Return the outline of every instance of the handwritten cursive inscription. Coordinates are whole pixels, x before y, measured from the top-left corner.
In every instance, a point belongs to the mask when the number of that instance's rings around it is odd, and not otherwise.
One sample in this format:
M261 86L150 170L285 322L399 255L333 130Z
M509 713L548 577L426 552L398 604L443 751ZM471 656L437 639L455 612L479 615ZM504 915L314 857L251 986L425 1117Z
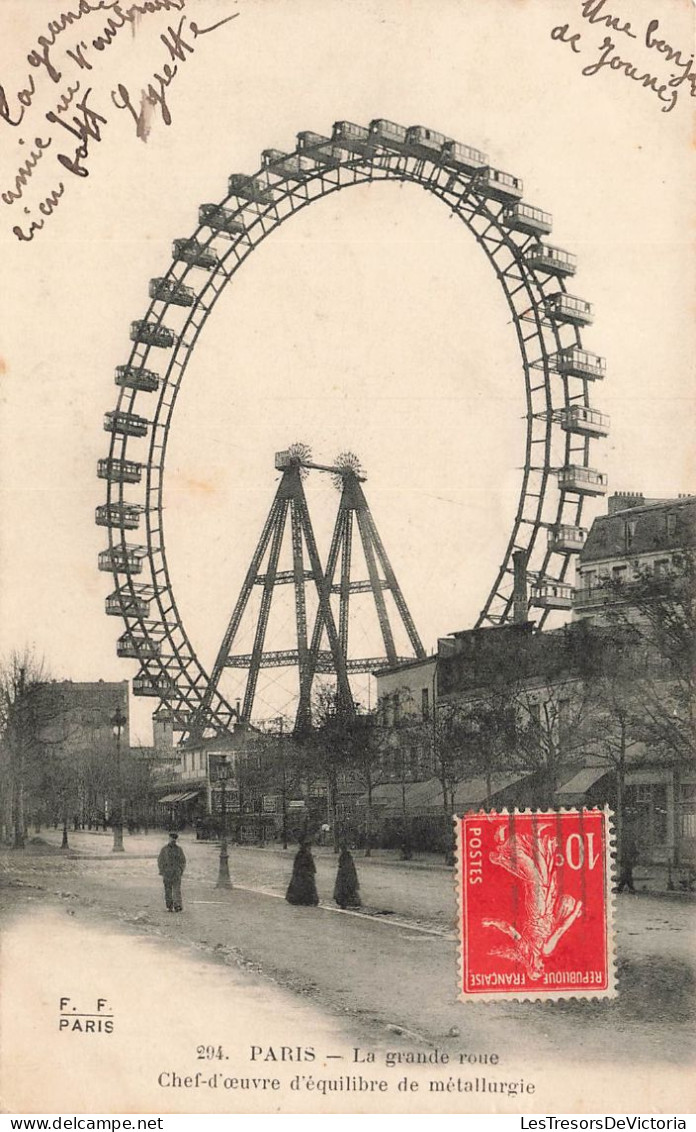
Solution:
M205 28L185 14L177 22L168 24L158 37L168 55L156 71L152 71L137 94L120 81L110 93L110 102L103 103L106 92L99 89L100 62L126 26L142 35L142 16L157 17L159 13L183 12L189 0L141 0L136 4L117 0L80 0L51 20L25 55L29 69L25 83L11 93L0 84L0 128L20 132L15 170L0 183L0 205L22 214L11 230L19 242L30 244L62 201L70 180L66 173L83 180L90 176L90 152L107 137L112 108L129 112L136 126L136 136L146 141L156 117L167 127L173 122L169 90L185 62L193 56L202 38L224 27L240 14L234 13ZM89 74L90 87L84 88L79 74ZM82 38L70 39L70 30L78 28Z
M658 99L663 113L670 113L677 105L681 89L696 98L696 74L693 54L688 54L662 36L659 19L651 19L644 29L635 27L624 15L610 10L606 0L581 0L579 10L583 30L576 30L568 23L554 27L551 32L552 40L567 45L576 56L594 51L594 58L582 67L581 74L588 79L602 73L614 73L628 79ZM584 26L611 31L614 35L605 35L600 43L596 38L589 45L584 38ZM635 41L633 46L625 45L625 50L619 46L619 35Z
M131 96L124 84L119 84L117 88L111 95L112 103L119 109L126 110L131 114L136 126L136 135L144 141L148 138L153 110L158 109L163 123L169 127L172 120L166 94L168 88L178 73L178 64L175 60L183 63L194 52L196 40L201 36L212 32L235 18L240 14L236 13L207 28L200 28L198 24L184 16L176 29L170 27L167 34L159 36L169 53L169 60L164 63L160 72L156 72L151 80L141 93L138 110L134 105Z

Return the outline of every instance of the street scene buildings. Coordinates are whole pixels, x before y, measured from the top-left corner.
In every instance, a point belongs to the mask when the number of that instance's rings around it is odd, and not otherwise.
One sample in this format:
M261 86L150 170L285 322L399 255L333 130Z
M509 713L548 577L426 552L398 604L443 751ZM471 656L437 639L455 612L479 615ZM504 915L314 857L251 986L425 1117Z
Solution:
M296 840L302 831L321 840L344 839L356 847L446 852L451 814L473 808L587 806L609 804L637 842L641 864L667 868L670 882L692 887L696 857L696 775L692 759L693 556L696 545L696 499L646 500L640 495L615 495L594 522L580 553L571 617L565 625L539 633L526 616L529 598L525 591L516 595L516 618L505 626L456 631L440 639L434 654L377 669L375 708L343 720L329 695L312 733L298 733L286 719L235 723L227 736L175 741L172 714L164 703L153 715L153 747L143 748L129 743L127 684L47 682L32 692L31 720L41 761L27 754L29 770L13 815L5 793L5 835L10 838L23 810L25 827L59 821L77 829L110 823L118 809L114 762L116 732L112 720L120 709L125 823L193 830L201 840L219 836L223 825L232 839L245 843ZM5 746L5 782L16 771Z

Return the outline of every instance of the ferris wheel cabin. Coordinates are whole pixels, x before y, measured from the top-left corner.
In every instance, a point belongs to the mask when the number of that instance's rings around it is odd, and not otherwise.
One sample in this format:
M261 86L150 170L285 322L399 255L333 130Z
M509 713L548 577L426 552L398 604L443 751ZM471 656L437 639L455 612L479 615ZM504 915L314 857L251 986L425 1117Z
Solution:
M570 295L565 292L558 292L545 298L546 313L556 321L578 326L591 325L594 316L592 304L580 298Z
M246 229L245 224L237 217L233 211L222 206L213 204L204 204L199 207L199 224L210 228L212 232L226 236L232 236L244 233Z
M577 257L560 248L542 243L538 243L527 251L524 256L526 263L531 267L559 277L574 275L577 269Z
M582 550L585 544L587 536L587 530L578 526L569 524L558 524L549 530L548 537L548 548L551 552L567 554L576 553Z
M518 201L504 209L501 220L503 225L509 229L531 235L538 235L549 234L552 230L553 223L551 214L537 207L528 204L522 201Z
M449 138L442 134L422 126L410 126L406 132L406 142L405 151L411 155L437 161L442 156L445 145L453 143L453 139Z
M522 180L509 173L498 170L488 166L479 173L475 182L475 190L485 196L505 203L520 199L523 194L523 184Z
M132 679L132 690L134 695L142 696L166 698L173 695L176 691L176 683L169 677L162 674L154 676L146 672L140 672Z
M562 375L583 377L593 381L604 379L606 372L606 362L604 358L584 350L577 346L571 346L561 350L553 356L556 370Z
M130 544L125 544L118 546L114 546L100 553L98 557L98 568L105 572L132 574L142 573L144 559L148 553L148 547Z
M175 260L181 261L193 266L199 267L208 270L214 269L220 262L219 257L204 245L191 238L178 239L173 242L173 253Z
M158 373L142 367L123 365L116 368L115 383L119 386L147 392L154 392L158 389L160 379Z
M187 286L182 283L161 278L153 278L149 285L149 293L151 298L168 304L186 307L194 306L195 294L193 288Z
M316 161L302 154L291 155L276 149L267 149L262 152L262 163L265 170L282 180L302 180L316 172Z
M450 140L446 140L443 145L441 161L445 167L469 173L477 173L488 166L488 159L486 154L475 148L462 143Z
M176 337L173 331L163 326L143 320L137 320L131 323L130 337L132 341L159 348L168 348L174 345Z
M121 528L129 530L134 530L138 528L141 514L143 509L141 505L117 502L97 506L95 514L95 521L96 525L114 528Z
M144 635L128 632L118 638L116 650L118 656L122 658L137 659L142 656L149 657L159 657L161 650L161 642Z
M385 119L375 119L370 122L369 129L369 138L371 143L380 145L403 152L407 149L407 128Z
M115 410L106 413L104 420L104 430L109 432L131 437L144 437L147 433L150 422L145 418L133 413Z
M309 154L314 161L326 165L335 165L348 156L345 148L335 144L332 139L315 133L311 131L303 131L297 134L298 149L304 154Z
M229 193L236 196L240 199L262 204L271 204L275 198L272 191L265 182L260 181L258 177L253 177L243 174L231 174L228 180Z
M346 121L339 121L333 124L332 140L338 143L341 147L360 154L364 154L371 150L369 130L365 127Z
M98 477L116 483L122 483L137 484L141 482L143 464L137 462L115 458L103 458L98 461L97 472Z
M106 614L113 616L131 616L144 618L148 616L150 608L149 598L145 594L147 588L141 585L134 587L135 593L128 587L115 591L106 598L105 603Z
M587 406L576 404L562 409L559 416L561 427L564 431L595 438L600 438L608 436L610 425L610 419L607 415Z
M568 610L572 608L573 592L573 585L553 579L540 579L532 588L530 596L531 605L551 610Z
M599 496L606 494L608 480L606 474L593 469L580 466L568 465L559 470L558 476L560 489L582 495Z

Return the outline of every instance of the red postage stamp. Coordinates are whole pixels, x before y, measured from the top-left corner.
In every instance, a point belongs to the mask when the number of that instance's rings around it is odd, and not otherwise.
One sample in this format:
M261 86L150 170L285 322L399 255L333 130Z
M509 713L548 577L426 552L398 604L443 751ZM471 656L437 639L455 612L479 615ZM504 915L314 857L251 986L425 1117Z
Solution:
M535 812L478 812L456 818L458 849L457 887L459 900L461 952L459 996L466 1001L481 1000L556 998L609 998L615 996L612 914L612 868L610 812L606 809Z

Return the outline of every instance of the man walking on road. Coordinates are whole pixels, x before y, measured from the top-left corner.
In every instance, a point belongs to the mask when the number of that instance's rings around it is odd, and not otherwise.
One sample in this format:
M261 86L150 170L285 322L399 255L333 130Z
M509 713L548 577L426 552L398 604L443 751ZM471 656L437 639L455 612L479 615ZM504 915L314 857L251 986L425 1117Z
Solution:
M169 842L161 850L158 857L158 868L164 884L164 893L167 910L171 912L182 912L181 879L186 866L186 860L184 852L177 844L178 834L172 831L169 836Z

